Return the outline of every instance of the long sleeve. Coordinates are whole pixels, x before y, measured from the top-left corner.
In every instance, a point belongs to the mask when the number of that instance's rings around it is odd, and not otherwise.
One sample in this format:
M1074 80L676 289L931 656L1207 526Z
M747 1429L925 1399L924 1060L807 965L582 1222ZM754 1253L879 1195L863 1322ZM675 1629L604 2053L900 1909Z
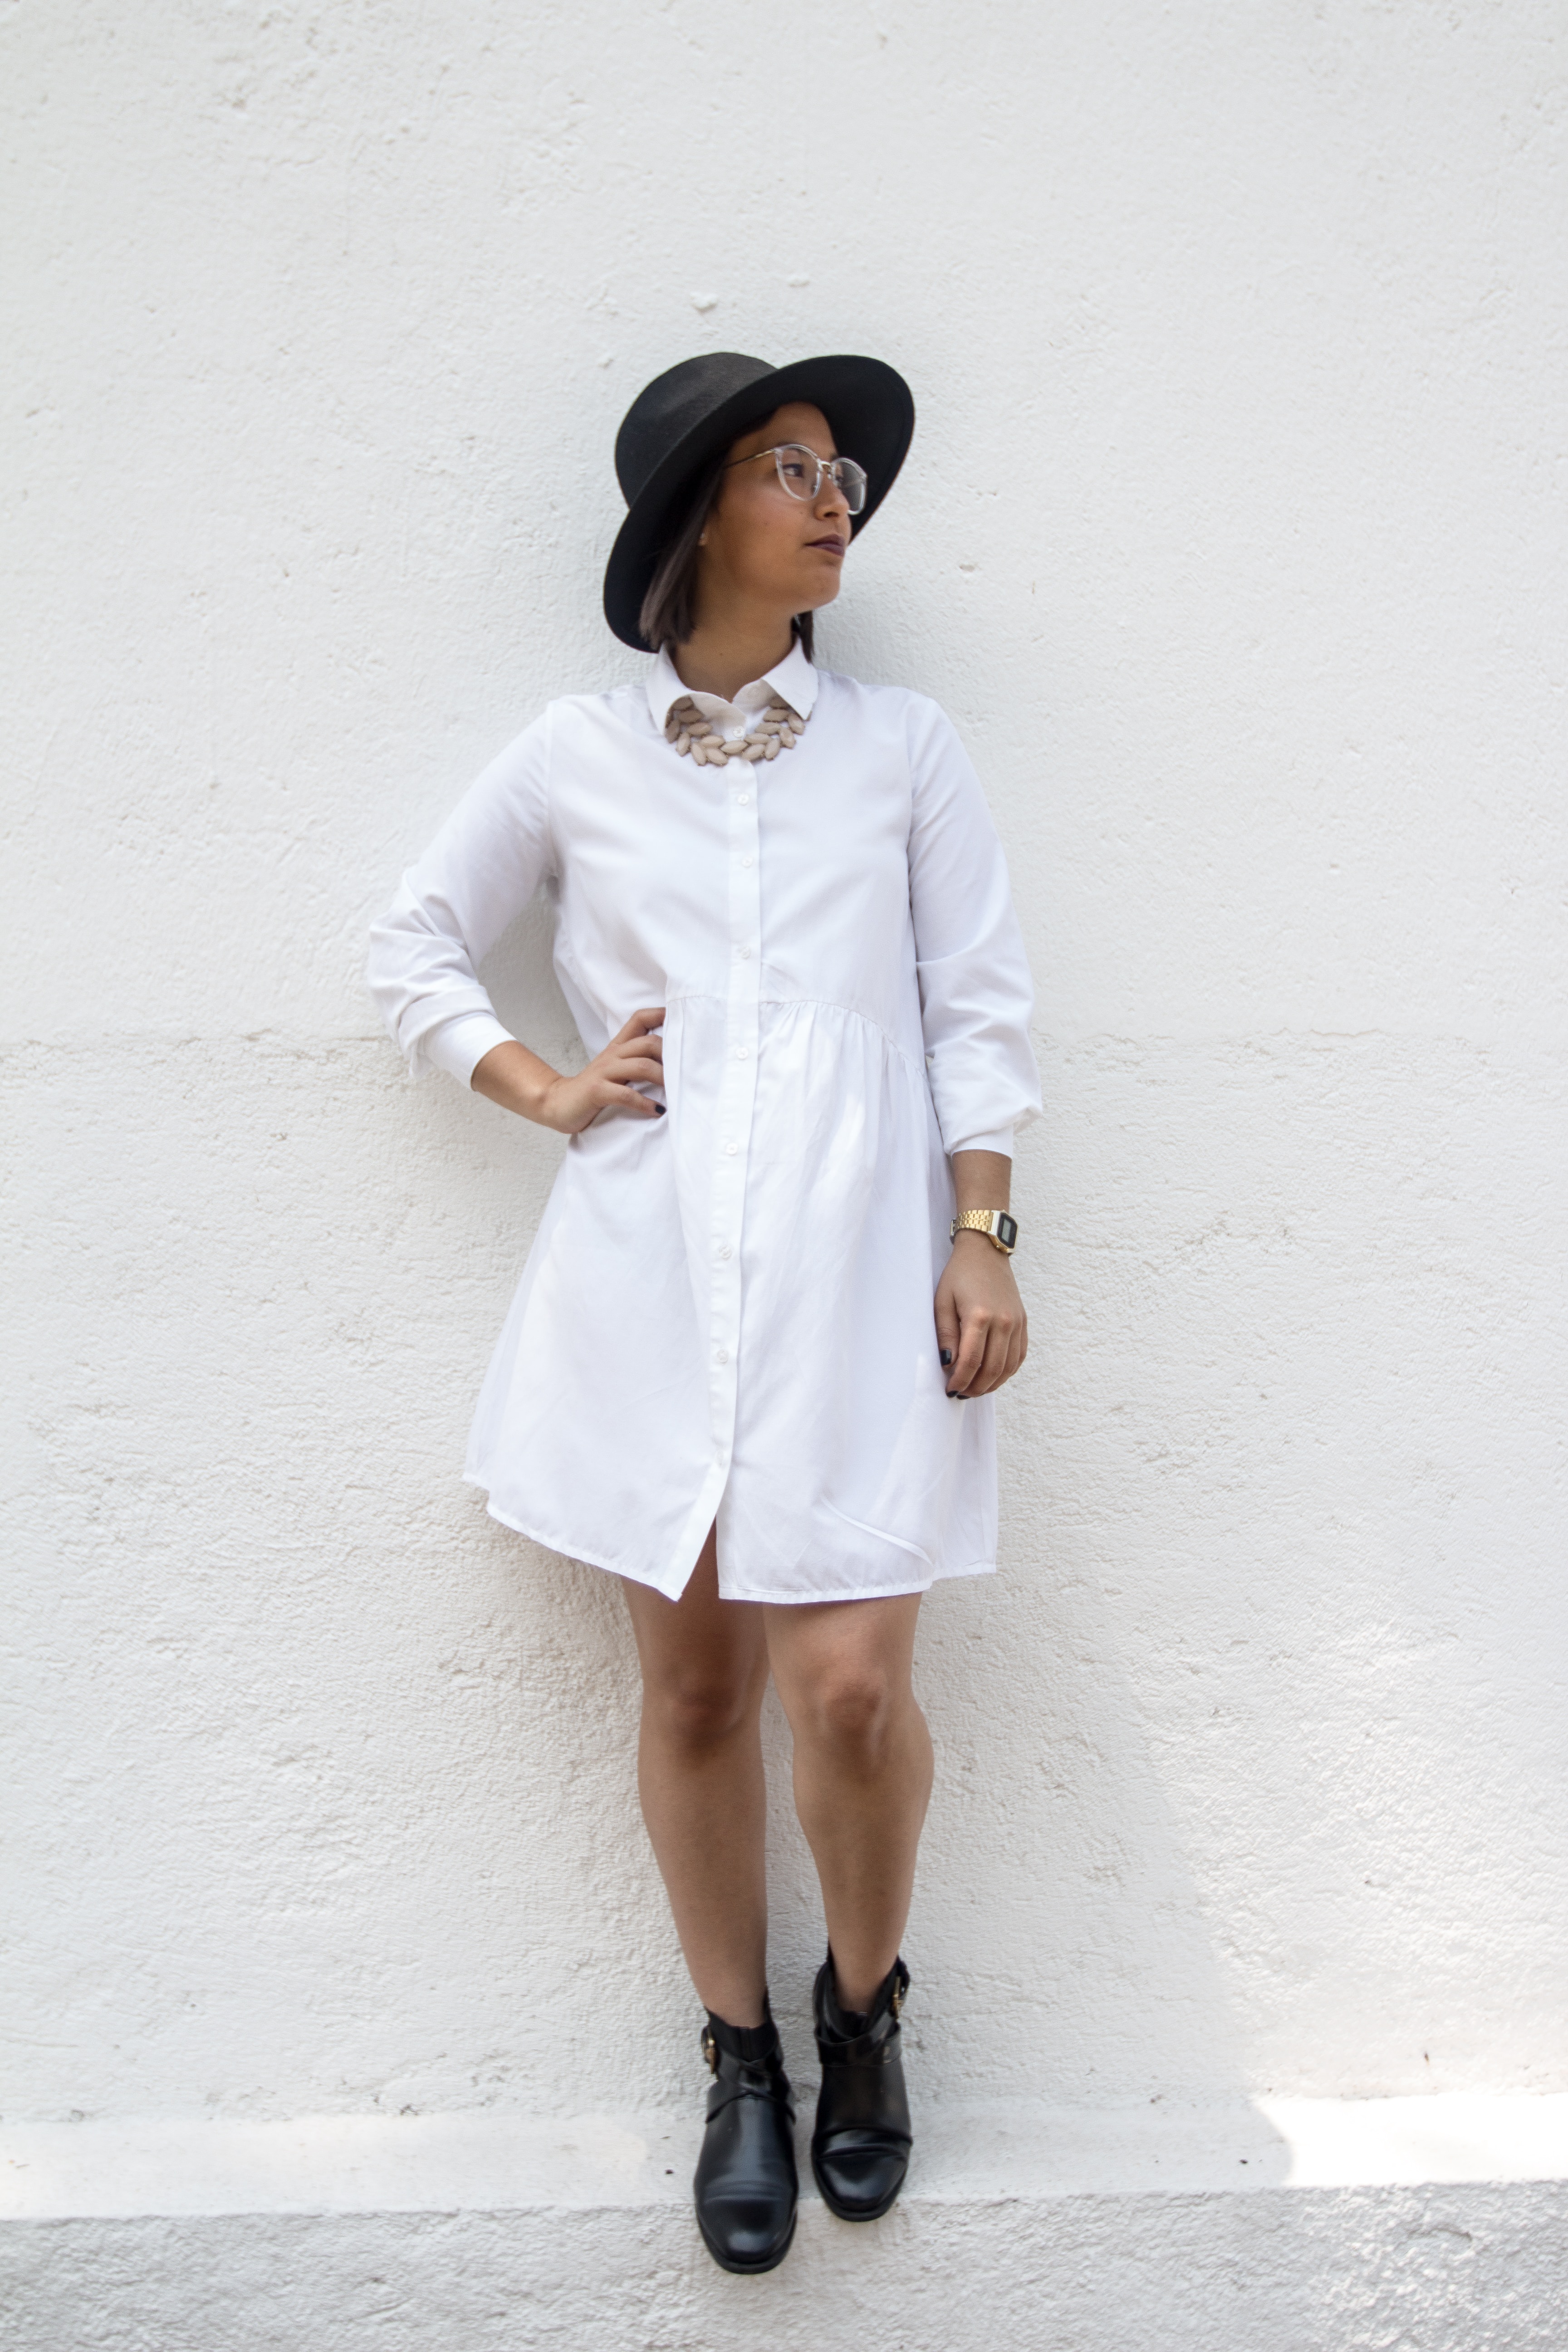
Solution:
M476 971L479 961L532 897L541 878L554 866L549 819L552 713L547 711L480 773L422 859L405 874L390 910L372 929L367 977L376 1005L415 1076L437 1066L465 1083L481 1055L508 1036Z
M1039 1079L1028 1032L1034 991L1001 848L978 778L951 723L937 705L921 699L911 709L910 747L913 789L909 855L910 897L922 1022L931 1091L945 1149L1011 1150L1011 1130L1040 1116Z

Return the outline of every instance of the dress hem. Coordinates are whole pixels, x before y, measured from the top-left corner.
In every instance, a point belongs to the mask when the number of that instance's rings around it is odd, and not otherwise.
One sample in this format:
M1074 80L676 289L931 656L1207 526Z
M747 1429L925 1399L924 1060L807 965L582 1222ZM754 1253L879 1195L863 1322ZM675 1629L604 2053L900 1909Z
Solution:
M770 1605L819 1605L824 1602L904 1597L926 1592L937 1581L977 1577L995 1573L996 1562L993 1559L952 1569L935 1569L924 1581L844 1591L816 1593L721 1591L721 1599ZM527 1526L500 1509L490 1496L484 1478L465 1472L465 1482L487 1493L487 1515L508 1529L565 1558L636 1582L676 1600L656 1578L616 1561L600 1558ZM690 1571L679 1589L684 1591Z

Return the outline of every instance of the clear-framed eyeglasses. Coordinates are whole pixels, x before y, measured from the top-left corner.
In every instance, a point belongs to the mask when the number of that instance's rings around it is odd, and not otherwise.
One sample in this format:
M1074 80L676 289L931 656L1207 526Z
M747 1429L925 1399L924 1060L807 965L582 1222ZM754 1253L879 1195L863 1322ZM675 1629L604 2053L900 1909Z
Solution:
M724 470L770 455L774 458L780 484L792 498L804 503L814 503L820 495L825 475L839 491L851 516L858 514L864 509L868 483L866 470L855 460L842 457L825 461L805 445L784 444L752 453L745 459L729 461Z

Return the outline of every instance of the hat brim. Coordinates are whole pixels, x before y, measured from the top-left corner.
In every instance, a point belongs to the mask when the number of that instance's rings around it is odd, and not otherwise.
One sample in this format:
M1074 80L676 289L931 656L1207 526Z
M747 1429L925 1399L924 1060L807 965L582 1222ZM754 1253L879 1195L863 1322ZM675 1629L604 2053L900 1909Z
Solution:
M638 625L640 609L693 478L713 457L788 402L804 402L819 407L826 418L839 451L861 463L868 476L866 505L849 522L852 538L868 523L897 478L913 435L914 405L910 389L895 369L872 358L842 355L804 360L769 373L722 402L667 454L632 502L605 566L604 601L605 616L616 635L630 647L650 652Z

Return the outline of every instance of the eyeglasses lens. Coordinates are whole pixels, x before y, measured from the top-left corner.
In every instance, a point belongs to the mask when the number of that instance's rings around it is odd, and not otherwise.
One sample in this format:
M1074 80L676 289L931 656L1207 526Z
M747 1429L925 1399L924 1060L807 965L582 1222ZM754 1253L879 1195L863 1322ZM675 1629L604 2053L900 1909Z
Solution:
M864 469L855 460L840 457L832 469L850 515L858 515L865 506L868 478Z
M815 453L802 445L784 445L774 452L780 481L790 495L803 501L813 501L818 494L824 471L833 479L852 516L863 511L868 480L864 469L853 459L837 458L824 467Z
M791 496L803 501L810 501L816 497L819 472L819 462L815 453L798 445L783 445L774 453L780 481Z

